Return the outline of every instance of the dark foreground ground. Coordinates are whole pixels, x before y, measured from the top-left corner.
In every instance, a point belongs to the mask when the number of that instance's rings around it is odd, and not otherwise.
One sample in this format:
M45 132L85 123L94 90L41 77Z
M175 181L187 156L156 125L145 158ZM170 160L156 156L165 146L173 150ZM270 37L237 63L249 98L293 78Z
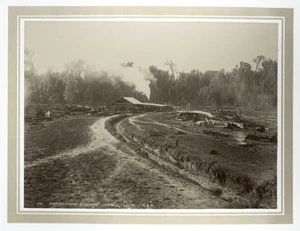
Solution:
M91 132L89 126L93 124L98 118L84 115L77 115L79 116L61 117L60 119L56 119L52 121L44 121L29 123L25 123L25 163L34 162L32 161L50 156L55 155L63 151L72 149L79 146L84 146L90 142Z
M119 126L122 134L132 143L136 143L152 153L161 160L171 163L179 169L183 169L193 177L209 179L209 182L219 186L218 190L221 195L227 190L233 191L238 195L249 200L250 207L261 208L276 208L277 204L277 143L268 137L275 137L277 132L276 117L276 113L259 113L252 115L251 119L247 119L247 124L243 129L237 128L230 128L214 125L201 126L197 125L192 121L184 121L176 119L173 113L157 113L153 114L141 115L132 116L123 120ZM260 132L262 125L265 130Z
M106 117L96 117L88 115L76 115L64 117L52 121L25 123L25 208L151 208L155 209L180 208L190 209L213 208L276 208L276 186L277 144L264 137L273 137L276 130L276 119L272 113L251 115L259 123L252 127L250 122L244 129L226 128L218 126L196 126L193 121L184 121L176 119L173 113L157 113L153 114ZM262 132L256 132L254 127L263 124L266 130ZM203 130L214 132L205 134ZM248 134L251 139L244 139ZM255 139L262 136L262 140Z
M25 208L32 208L150 208L154 209L171 208L199 209L204 208L232 208L239 206L224 200L214 193L187 179L158 165L149 159L139 155L125 144L114 137L105 129L105 124L109 118L86 116L81 115L62 118L52 121L33 124L26 124L25 135L25 193Z

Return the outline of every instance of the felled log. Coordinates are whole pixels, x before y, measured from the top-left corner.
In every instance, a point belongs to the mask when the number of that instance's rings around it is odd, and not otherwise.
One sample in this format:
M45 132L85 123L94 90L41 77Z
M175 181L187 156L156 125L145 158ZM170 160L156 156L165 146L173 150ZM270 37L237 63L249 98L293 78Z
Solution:
M270 137L270 142L277 143L277 134L275 134Z
M260 132L265 132L265 127L261 125L261 126L258 127L254 130Z
M218 153L219 152L213 149L210 151L211 156L212 155L217 155Z
M252 140L254 140L264 142L269 142L271 141L271 137L267 135L254 133L253 134L249 134L245 137L246 141L247 139Z
M229 122L227 124L227 128L234 129L234 128L243 129L244 128L244 124L243 123Z
M202 131L204 134L216 136L229 137L229 134L227 133L214 131L202 129L204 130Z

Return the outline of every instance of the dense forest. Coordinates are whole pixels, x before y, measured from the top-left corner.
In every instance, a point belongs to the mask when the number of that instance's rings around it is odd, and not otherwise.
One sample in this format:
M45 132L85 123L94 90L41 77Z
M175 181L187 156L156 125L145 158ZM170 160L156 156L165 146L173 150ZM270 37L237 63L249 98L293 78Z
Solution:
M244 107L249 107L257 109L275 109L277 105L277 62L263 56L259 56L253 59L254 66L253 67L248 63L242 62L229 72L223 70L215 71L207 71L203 73L198 70L193 70L188 73L184 72L176 73L176 65L170 61L166 63L170 71L159 70L154 66L150 66L150 70L156 81L151 81L150 86L151 93L150 96L150 101L157 103L169 103L175 105L185 105L190 104L194 107L201 106L214 106L221 107L225 106Z
M263 56L259 56L253 59L253 66L245 62L241 62L229 72L222 70L217 71L213 70L202 73L198 70L193 70L189 72L177 72L175 64L171 61L166 62L167 70L162 70L150 65L149 70L154 78L148 79L150 90L150 102L170 104L180 106L184 106L188 104L195 108L199 106L212 106L221 107L225 106L242 107L250 107L256 109L275 109L277 106L277 62ZM105 105L110 103L120 97L125 96L130 96L138 99L143 102L149 101L147 97L143 92L137 91L135 85L124 81L121 76L115 76L103 71L98 71L93 67L85 65L84 61L80 60L71 62L65 65L65 70L61 72L54 72L53 68L49 68L47 72L43 74L38 74L33 62L33 52L30 50L25 50L25 104L63 104L100 105Z

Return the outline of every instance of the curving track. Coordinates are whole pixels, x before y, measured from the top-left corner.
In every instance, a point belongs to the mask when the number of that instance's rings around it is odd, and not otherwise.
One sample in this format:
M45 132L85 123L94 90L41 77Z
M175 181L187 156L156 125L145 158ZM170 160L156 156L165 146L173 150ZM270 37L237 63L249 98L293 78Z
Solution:
M67 188L70 192L63 202L77 202L84 203L84 207L91 208L181 208L189 209L218 208L225 208L230 207L230 203L223 200L213 195L199 186L184 178L177 174L172 173L149 160L138 155L124 143L120 142L105 129L105 123L110 117L100 119L90 127L93 134L91 142L86 146L81 147L46 158L38 160L25 166L25 171L32 171L42 165L45 171L58 161L63 165L67 165L69 174L63 178L64 183L64 187L51 193L49 192L44 200L55 202L55 198L65 195ZM89 161L93 166L86 164L81 160L95 159L102 156L105 157L100 161ZM114 163L109 169L109 173L103 172L100 176L98 171L108 171L104 166ZM53 203L48 207L66 207L63 203L58 205ZM80 167L72 166L75 162ZM29 205L34 204L28 202Z

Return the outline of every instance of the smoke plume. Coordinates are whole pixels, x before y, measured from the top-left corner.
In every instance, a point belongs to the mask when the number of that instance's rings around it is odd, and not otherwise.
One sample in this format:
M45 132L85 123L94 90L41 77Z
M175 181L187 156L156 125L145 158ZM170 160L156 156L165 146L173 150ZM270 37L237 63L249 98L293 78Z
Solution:
M127 82L132 83L135 85L137 90L145 93L145 94L149 99L150 95L150 90L149 85L151 81L155 83L156 80L149 70L148 68L142 68L141 66L137 65L133 62L123 62L120 66L121 68L117 70L117 75L122 76L122 79Z

